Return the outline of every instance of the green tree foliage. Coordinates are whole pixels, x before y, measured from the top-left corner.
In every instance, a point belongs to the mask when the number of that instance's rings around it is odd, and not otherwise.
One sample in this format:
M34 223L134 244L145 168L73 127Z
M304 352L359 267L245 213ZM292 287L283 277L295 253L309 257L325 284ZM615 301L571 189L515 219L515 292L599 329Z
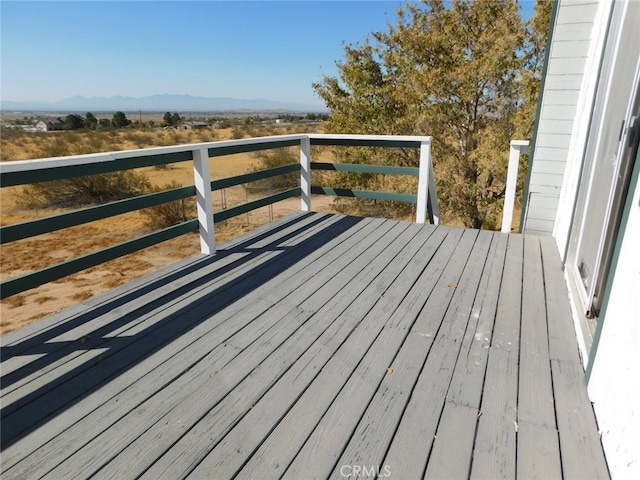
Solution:
M128 126L131 122L126 116L124 112L119 111L114 114L112 121L112 124L115 128L119 128Z
M84 120L82 116L75 114L70 114L65 117L65 130L73 130L80 129L84 127Z
M519 15L516 0L489 0L461 1L424 0L421 4L409 3L398 11L397 25L389 25L388 32L374 32L362 45L345 45L345 60L338 63L339 77L327 77L313 86L332 114L325 125L328 132L340 133L432 135L433 139L433 157L442 208L449 217L458 217L468 227L493 227L497 221L504 195L508 145L521 124L532 121L519 119L521 108L528 100L523 88L525 73L539 63L540 54L533 51L540 43L531 38L534 26L528 29ZM417 152L401 152L392 160L388 153L365 149L353 149L342 154L345 161L418 165Z
M97 118L90 112L87 112L85 116L84 123L85 127L94 130L97 128L98 122Z
M167 111L164 115L163 118L163 125L166 126L170 126L177 127L180 123L183 120L177 112L172 113Z
M550 25L551 13L553 2L545 0L537 0L534 16L526 23L527 34L524 60L526 66L521 70L522 94L522 103L517 120L516 130L518 138L528 138L532 137L540 87L548 32Z

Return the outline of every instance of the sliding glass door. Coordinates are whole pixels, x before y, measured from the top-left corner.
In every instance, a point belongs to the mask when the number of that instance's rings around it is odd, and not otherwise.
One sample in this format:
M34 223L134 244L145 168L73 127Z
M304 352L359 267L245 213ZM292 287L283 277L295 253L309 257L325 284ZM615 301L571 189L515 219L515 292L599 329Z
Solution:
M640 30L637 25L640 18L640 2L615 2L592 117L567 253L567 271L574 300L579 313L584 315L585 338L589 347L591 337L595 330L621 214L638 148L638 132L640 128Z

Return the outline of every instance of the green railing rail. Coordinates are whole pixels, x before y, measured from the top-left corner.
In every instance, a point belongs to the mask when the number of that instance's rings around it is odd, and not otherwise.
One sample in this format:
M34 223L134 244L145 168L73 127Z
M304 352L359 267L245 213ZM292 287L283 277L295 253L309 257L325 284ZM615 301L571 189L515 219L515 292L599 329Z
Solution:
M439 212L431 159L431 137L298 134L204 143L115 152L0 163L0 187L14 186L187 161L192 161L194 168L194 185L145 195L6 226L0 227L0 243L3 244L162 204L195 196L198 214L197 218L124 242L32 272L5 280L0 283L0 298L4 298L188 233L199 231L201 251L206 254L215 254L215 223L293 197L301 197L301 210L311 211L311 194L326 194L417 203L416 222L425 223L427 215L432 223L439 223ZM420 168L364 165L332 164L311 162L311 145L395 147L411 147L420 149ZM311 173L312 169L418 176L418 191L415 195L311 186ZM209 169L209 158L226 155L292 146L300 146L300 163L270 169L212 181ZM300 186L219 211L213 212L212 191L300 171Z

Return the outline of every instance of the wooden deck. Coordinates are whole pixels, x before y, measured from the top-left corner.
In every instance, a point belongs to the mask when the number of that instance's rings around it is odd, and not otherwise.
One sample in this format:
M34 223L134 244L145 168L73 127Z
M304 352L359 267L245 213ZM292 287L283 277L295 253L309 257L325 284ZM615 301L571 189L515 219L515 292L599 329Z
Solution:
M196 256L2 337L2 479L133 478L157 479L255 478L402 478L609 478L583 377L560 262L552 239L374 219L320 214L297 214L224 245L214 257Z

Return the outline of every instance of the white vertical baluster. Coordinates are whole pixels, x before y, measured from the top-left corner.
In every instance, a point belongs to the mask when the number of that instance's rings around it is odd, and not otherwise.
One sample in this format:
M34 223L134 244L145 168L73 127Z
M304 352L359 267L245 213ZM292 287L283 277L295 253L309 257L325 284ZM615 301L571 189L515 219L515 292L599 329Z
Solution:
M435 174L434 174L432 157L433 156L429 155L429 169L428 202L431 206L430 217L431 215L431 220L434 225L440 225L440 213L435 180Z
M521 154L528 153L529 147L529 141L517 140L510 141L510 150L505 195L503 213L501 232L508 233L511 231L513 213L519 163L519 158Z
M311 157L310 138L307 136L300 140L300 153L301 175L301 211L311 211Z
M422 224L426 223L428 198L430 184L433 180L429 178L432 174L431 159L431 138L429 138L421 141L419 164L419 171L416 216L416 223Z
M193 151L194 171L194 175L199 226L201 248L201 252L205 254L214 254L216 250L215 241L215 228L214 224L210 169L208 151L206 147Z

